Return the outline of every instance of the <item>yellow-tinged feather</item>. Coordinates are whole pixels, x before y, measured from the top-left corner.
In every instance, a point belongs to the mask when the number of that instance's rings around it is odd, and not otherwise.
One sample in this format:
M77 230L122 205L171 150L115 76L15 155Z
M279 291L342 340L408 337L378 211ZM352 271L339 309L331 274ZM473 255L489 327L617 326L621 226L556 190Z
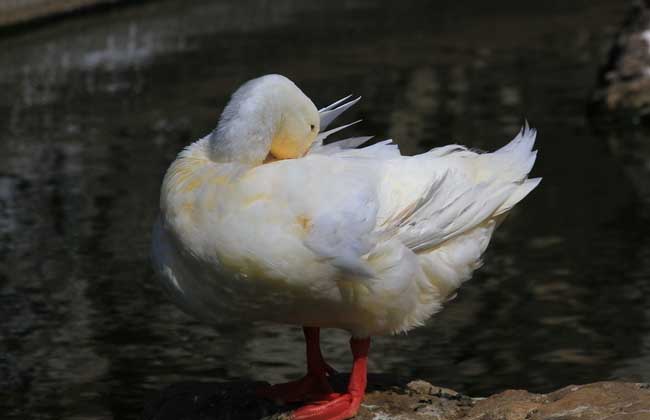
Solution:
M271 199L271 196L267 194L263 193L259 193L251 196L246 197L242 204L247 207L250 206L259 201L267 201Z
M288 159L297 158L303 156L309 148L309 144L302 144L294 138L287 136L279 136L274 138L271 147L271 154L278 159Z
M202 181L200 178L196 177L188 177L188 181L184 182L181 188L181 192L185 193L194 191L202 185Z
M229 177L225 176L215 176L211 178L210 178L209 182L212 184L217 185L226 185L228 184L230 180Z
M192 212L195 210L195 206L194 203L190 202L184 202L181 206L180 208L182 212L182 213L188 213Z
M271 157L278 159L293 159L301 157L305 155L309 149L315 137L315 132L310 132L308 136L299 135L297 136L292 130L295 126L286 122L281 125L278 131L272 139L270 150Z
M311 229L312 225L312 223L311 218L306 215L301 215L297 217L297 221L300 226L303 230L303 231L307 232Z

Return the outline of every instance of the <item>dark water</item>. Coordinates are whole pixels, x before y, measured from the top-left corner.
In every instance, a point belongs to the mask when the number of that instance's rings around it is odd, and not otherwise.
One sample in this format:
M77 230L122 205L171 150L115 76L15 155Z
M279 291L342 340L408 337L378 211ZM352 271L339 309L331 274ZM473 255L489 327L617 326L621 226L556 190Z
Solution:
M274 71L292 77L320 106L351 92L365 97L350 117L365 119L351 134L369 133L396 138L408 154L453 141L484 149L496 148L514 135L525 115L539 130L539 160L533 174L545 177L542 185L513 212L494 239L483 269L429 325L404 336L375 339L370 370L422 378L478 396L517 386L544 392L567 384L609 379L650 381L650 226L648 222L650 154L643 132L594 130L584 117L586 101L623 10L619 2L600 0L535 2L493 1L392 2L389 10L369 1L313 2L294 1L152 2L38 28L0 40L0 418L75 419L137 418L147 393L182 380L287 379L303 371L301 333L296 327L233 325L219 332L192 320L167 301L155 283L148 260L150 226L156 211L159 184L165 169L182 146L211 130L229 93L243 80ZM339 331L324 332L325 355L340 369L348 369L347 336Z

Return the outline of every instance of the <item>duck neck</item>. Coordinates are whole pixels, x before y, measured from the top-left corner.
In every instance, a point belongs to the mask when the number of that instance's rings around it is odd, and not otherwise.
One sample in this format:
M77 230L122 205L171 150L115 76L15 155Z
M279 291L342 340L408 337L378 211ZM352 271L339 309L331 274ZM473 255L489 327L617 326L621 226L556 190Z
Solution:
M280 119L278 115L271 111L272 107L266 106L262 100L253 102L247 101L230 103L225 109L221 117L218 125L209 136L210 159L217 162L228 162L255 165L262 164L267 157Z

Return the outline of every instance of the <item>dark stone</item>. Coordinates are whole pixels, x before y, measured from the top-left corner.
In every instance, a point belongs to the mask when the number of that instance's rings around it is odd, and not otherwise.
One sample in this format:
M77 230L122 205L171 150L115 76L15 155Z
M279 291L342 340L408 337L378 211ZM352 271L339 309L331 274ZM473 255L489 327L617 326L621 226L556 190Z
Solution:
M616 35L606 63L600 71L597 87L593 95L589 110L590 117L601 117L618 122L650 123L650 0L638 0L632 7Z

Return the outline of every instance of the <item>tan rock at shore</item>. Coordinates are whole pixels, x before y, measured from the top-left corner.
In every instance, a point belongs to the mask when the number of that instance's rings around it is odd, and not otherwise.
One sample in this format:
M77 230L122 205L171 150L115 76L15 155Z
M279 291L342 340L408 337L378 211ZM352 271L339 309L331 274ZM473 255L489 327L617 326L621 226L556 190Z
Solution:
M382 375L371 375L368 392L356 419L367 420L538 420L546 419L561 420L650 420L650 384L615 382L601 382L585 385L572 385L547 394L530 393L524 390L509 390L484 398L472 398L421 380L409 381L392 378ZM165 420L182 418L190 420L255 419L289 419L291 410L298 405L283 406L255 398L253 392L256 384L251 382L208 384L193 383L173 385L149 402L143 414L144 420ZM332 380L335 389L345 385L347 375L339 375Z

